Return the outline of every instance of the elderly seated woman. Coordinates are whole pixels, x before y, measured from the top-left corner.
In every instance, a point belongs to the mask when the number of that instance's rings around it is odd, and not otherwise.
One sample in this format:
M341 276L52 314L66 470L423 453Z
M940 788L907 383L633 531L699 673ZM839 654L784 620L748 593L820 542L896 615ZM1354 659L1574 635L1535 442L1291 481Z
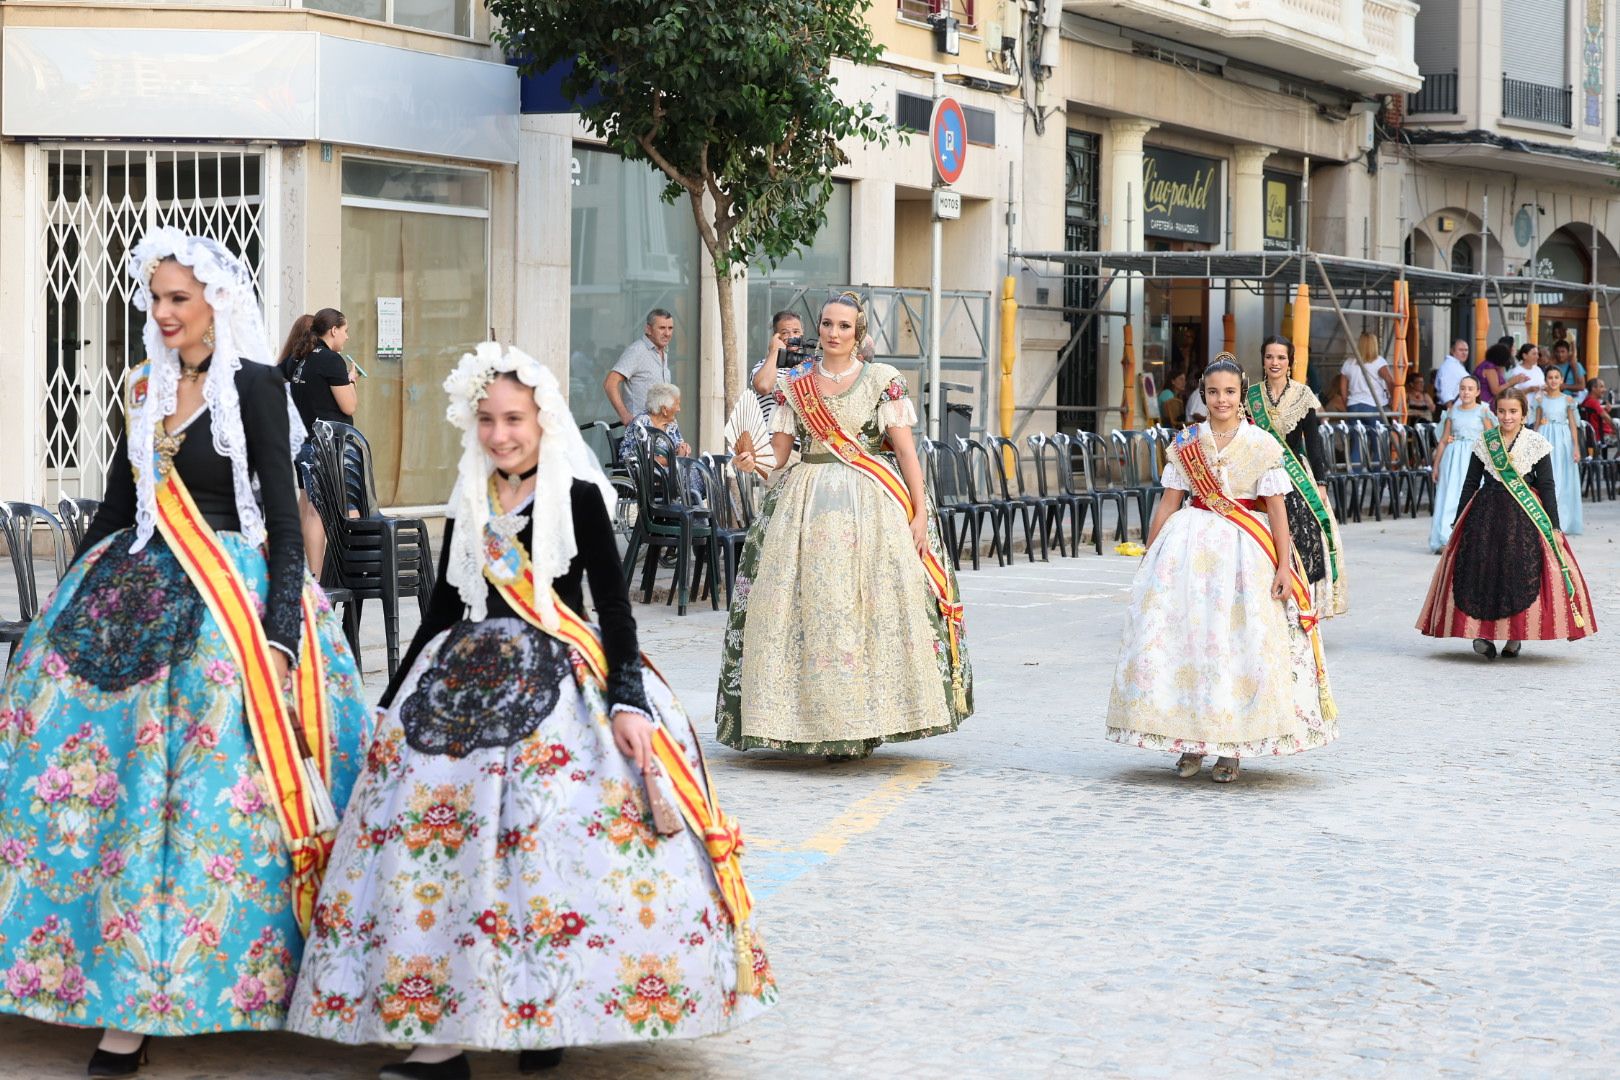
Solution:
M1410 419L1416 421L1432 421L1435 417L1435 399L1429 392L1420 373L1413 371L1408 375L1405 385L1407 396L1407 406Z
M663 433L674 443L677 456L684 457L691 456L692 448L683 438L678 420L682 402L680 388L671 383L657 383L648 390L644 411L633 419L620 443L621 456L628 456L633 444L643 446L648 445L653 430ZM660 454L654 458L661 467L670 465L665 455ZM703 494L700 486L698 494Z

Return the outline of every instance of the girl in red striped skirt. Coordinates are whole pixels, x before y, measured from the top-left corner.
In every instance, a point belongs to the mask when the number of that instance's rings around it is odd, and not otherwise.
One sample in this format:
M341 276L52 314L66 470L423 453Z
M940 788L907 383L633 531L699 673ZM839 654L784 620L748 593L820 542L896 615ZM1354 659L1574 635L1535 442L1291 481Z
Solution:
M1490 660L1499 655L1495 642L1503 639L1502 657L1517 657L1523 640L1576 640L1597 631L1585 580L1559 525L1550 443L1523 423L1528 412L1524 395L1512 389L1497 396L1496 413L1500 427L1485 432L1477 441L1459 502L1462 508L1433 579L1417 627L1426 636L1472 638L1474 650Z

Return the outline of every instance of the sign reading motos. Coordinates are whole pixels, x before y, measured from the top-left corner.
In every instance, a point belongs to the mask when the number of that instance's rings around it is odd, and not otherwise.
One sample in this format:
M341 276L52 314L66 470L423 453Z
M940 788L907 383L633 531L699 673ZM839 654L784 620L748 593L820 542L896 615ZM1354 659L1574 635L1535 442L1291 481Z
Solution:
M1161 148L1147 147L1144 151L1143 178L1143 218L1145 235L1216 244L1220 239L1220 211L1222 204L1219 160Z

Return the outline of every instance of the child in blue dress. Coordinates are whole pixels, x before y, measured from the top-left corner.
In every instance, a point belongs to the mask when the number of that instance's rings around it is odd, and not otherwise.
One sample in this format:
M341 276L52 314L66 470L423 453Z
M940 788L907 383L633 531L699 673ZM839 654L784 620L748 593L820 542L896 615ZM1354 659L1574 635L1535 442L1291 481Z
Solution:
M1436 480L1432 523L1429 544L1432 553L1442 552L1450 538L1464 482L1473 454L1473 446L1486 428L1496 426L1491 408L1480 400L1480 384L1475 376L1466 376L1460 381L1457 401L1447 410L1441 429L1439 458L1435 466Z
M1559 519L1566 535L1577 535L1583 532L1583 519L1579 467L1581 443L1579 429L1580 420L1575 405L1575 398L1563 392L1564 380L1562 371L1556 365L1546 371L1546 389L1535 399L1534 416L1536 429L1552 446L1551 463L1556 489Z

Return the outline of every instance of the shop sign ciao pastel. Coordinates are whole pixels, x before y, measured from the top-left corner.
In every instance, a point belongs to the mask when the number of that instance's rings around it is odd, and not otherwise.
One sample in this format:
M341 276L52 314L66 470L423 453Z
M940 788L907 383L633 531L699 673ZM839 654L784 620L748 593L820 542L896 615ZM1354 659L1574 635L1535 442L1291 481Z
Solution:
M1143 176L1143 217L1144 235L1215 244L1220 238L1220 212L1222 201L1219 160L1156 147L1146 147L1144 151Z

